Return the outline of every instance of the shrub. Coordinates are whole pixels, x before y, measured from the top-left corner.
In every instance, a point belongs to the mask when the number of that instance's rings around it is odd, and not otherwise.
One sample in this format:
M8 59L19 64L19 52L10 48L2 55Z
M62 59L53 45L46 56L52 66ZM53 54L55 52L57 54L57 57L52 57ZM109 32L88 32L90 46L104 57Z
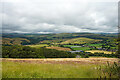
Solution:
M119 74L120 76L120 64L115 62L112 64L111 65L108 61L107 64L104 69L101 69L101 70L104 75L103 77L114 78L120 78Z

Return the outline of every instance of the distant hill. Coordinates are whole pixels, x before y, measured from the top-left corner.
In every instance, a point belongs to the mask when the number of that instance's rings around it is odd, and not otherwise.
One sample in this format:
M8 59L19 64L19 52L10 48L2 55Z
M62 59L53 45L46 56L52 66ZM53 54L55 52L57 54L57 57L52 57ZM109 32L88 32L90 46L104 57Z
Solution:
M65 33L49 34L25 34L11 33L7 34L9 33L3 33L2 35L3 41L2 41L4 46L4 44L7 45L14 45L12 44L19 45L26 45L30 44L28 45L43 43L49 43L47 44L52 43L66 43L67 41L67 45L69 43L80 43L81 38L83 38L87 40L85 41L90 41L91 38L91 40L93 39L95 41L94 39L101 40L105 40L110 39L117 38L117 34L110 34L112 33L108 34L110 33L104 34L106 33L102 34L100 34L96 33L98 34L92 33ZM78 39L78 40L75 39L79 38ZM84 43L83 40L82 43Z
M25 43L30 43L30 41L26 39L22 38L3 38L2 40L2 44L5 45L21 45Z

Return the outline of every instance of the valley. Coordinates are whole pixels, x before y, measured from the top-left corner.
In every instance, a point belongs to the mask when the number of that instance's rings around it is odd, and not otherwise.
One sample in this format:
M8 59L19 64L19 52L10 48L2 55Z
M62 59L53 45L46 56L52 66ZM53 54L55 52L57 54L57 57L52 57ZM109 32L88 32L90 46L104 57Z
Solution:
M118 44L120 41L118 37L117 39L117 34L105 34L85 33L67 33L47 34L21 34L14 33L10 34L3 34L2 45L2 67L3 71L2 72L3 78L69 78L98 78L102 77L103 78L105 77L110 78L110 77L114 78L118 78L117 74L120 73L116 71L117 68L119 72L119 63L118 65L120 54L119 56L118 50L119 46ZM113 70L111 73L111 69Z

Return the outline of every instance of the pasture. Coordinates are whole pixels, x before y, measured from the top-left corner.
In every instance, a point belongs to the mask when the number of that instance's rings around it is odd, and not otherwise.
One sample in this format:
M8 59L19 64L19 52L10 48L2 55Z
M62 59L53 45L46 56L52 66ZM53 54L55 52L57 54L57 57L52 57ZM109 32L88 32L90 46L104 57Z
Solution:
M68 40L66 39L55 39L53 40L48 40L40 41L40 43L53 44L60 44L62 42Z
M96 43L98 44L85 44L85 45L97 47L101 47L103 45L100 43Z
M71 49L76 50L80 50L84 51L92 49L93 48L85 47L74 47Z
M31 42L27 39L23 38L3 38L2 40L2 44L13 45L20 45L24 42L26 42L30 43Z
M102 76L101 71L97 69L101 66L100 65L104 68L105 63L108 61L111 63L118 61L116 60L118 59L112 58L108 58L110 59L104 58L87 58L89 59L83 58L57 58L59 59L54 58L52 59L3 59L2 64L2 74L3 78L100 78L98 77Z
M97 53L101 53L108 54L113 54L111 53L113 52L109 51L97 50L90 50L85 52ZM113 53L115 53L114 51Z
M50 46L46 44L37 44L35 45L25 45L28 46L36 48L45 47Z
M62 51L71 51L71 49L70 48L66 48L54 46L50 46L52 47L45 47L49 49L54 49Z
M60 43L63 44L82 44L89 43L93 43L101 41L102 40L94 39L93 39L81 37L79 38L75 38L67 40L63 42Z
M78 45L62 45L65 47L71 47L76 46Z

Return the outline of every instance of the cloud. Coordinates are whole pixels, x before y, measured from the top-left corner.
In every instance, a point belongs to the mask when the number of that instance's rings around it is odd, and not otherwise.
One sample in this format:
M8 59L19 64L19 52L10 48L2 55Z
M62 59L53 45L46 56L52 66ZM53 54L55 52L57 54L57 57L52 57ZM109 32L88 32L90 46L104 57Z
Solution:
M0 13L3 17L3 32L9 32L28 33L53 33L72 32L117 32L117 22L118 24L117 17L118 17L117 7L118 6L116 0L113 0L116 2L88 2L87 0L83 2L80 0L30 0L32 1L26 0L14 0L8 1L10 0L6 0L2 2L3 6L3 11L1 12Z

